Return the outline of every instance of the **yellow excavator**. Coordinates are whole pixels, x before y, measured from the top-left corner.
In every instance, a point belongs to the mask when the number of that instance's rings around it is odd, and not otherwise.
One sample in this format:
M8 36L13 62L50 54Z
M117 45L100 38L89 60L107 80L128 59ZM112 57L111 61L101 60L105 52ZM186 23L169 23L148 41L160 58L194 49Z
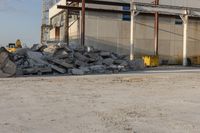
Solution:
M16 52L17 49L22 48L22 44L20 40L21 39L17 39L16 43L9 43L6 49L8 50L6 51L10 51L8 52L12 53Z

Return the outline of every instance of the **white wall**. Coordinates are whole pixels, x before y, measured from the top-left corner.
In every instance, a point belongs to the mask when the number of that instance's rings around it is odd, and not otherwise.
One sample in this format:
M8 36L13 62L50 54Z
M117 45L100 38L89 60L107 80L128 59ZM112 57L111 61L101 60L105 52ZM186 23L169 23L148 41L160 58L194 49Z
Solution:
M86 44L94 46L101 49L109 50L120 53L124 53L129 54L130 34L130 22L126 21L122 21L122 15L112 14L108 13L104 13L86 12ZM177 63L182 57L182 42L183 25L175 25L175 18L165 17L160 18L159 41L159 53L162 59L169 59L173 63ZM135 42L136 50L137 55L153 54L154 48L154 38L153 40L154 30L153 28L154 24L154 20L152 16L136 16ZM188 52L189 56L195 56L200 55L200 42L199 38L200 34L200 22L196 20L190 20L189 29L189 39ZM200 7L200 0L160 0L160 4L166 4L178 6L183 6ZM76 23L70 31L71 35L71 39L75 39L79 38L78 23ZM86 6L102 8L117 9L121 9L121 7L99 6L90 4ZM51 14L56 14L59 10L58 11L54 6L50 12L51 16L54 16ZM141 2L146 2L148 3L154 0L135 0ZM129 1L125 0L123 1Z

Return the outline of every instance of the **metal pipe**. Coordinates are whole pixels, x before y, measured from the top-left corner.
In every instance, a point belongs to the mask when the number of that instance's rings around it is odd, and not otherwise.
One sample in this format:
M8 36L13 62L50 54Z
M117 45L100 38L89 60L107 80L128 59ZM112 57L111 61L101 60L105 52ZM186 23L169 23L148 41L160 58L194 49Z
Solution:
M82 15L81 20L81 46L84 46L85 44L85 0L82 0L82 10L81 15L82 13L81 17Z
M154 53L157 57L159 53L158 52L158 47L159 33L159 15L157 11L155 14L154 29L154 52L156 53ZM159 0L155 0L155 5L159 5Z
M133 6L134 0L132 0L131 7L131 26L130 41L130 60L134 60L134 31L135 17L135 13L133 9Z

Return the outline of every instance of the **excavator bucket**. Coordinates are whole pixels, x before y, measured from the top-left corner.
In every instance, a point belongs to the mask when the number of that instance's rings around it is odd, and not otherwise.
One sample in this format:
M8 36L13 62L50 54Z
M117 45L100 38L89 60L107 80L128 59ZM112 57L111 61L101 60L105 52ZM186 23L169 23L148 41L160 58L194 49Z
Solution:
M12 61L11 61L10 57L10 53L3 47L1 48L0 49L0 78L3 78L10 77L16 74L16 66L14 62Z

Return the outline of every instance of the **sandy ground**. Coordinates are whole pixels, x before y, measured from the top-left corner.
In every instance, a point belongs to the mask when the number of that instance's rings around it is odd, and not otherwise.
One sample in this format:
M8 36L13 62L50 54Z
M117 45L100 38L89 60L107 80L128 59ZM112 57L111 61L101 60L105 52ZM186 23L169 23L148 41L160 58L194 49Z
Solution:
M7 79L0 79L0 133L200 133L200 69L193 72L190 71L186 72L151 72L127 74L111 75L80 76L74 77L63 76L59 77L26 77Z

